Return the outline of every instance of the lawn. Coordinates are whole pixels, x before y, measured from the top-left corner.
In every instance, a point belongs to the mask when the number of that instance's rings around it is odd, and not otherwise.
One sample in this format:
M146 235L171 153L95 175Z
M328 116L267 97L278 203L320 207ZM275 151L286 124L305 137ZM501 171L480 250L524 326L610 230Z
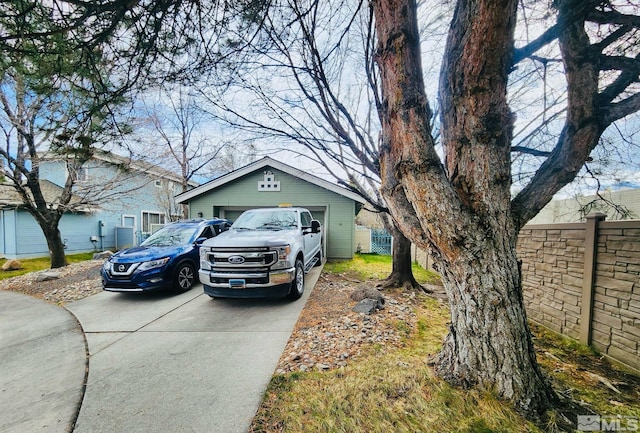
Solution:
M19 260L22 264L22 269L11 271L0 271L0 280L1 280L28 273L38 271L45 270L50 268L50 257L43 257L42 258L24 259ZM92 259L93 252L70 255L66 256L69 263L76 263ZM0 268L6 260L4 259L0 259Z
M509 404L499 400L490 392L453 388L434 375L430 361L439 348L448 326L449 315L447 306L426 295L418 295L419 300L414 306L418 319L414 329L408 329L403 347L398 350L372 345L368 354L350 362L347 367L334 370L287 373L273 377L252 427L252 433L281 432L311 433L356 432L412 432L506 432L576 431L574 429L562 430L562 425L577 428L577 415L595 414L620 417L623 427L626 420L640 420L640 378L633 372L610 362L591 349L540 327L532 325L538 359L559 394L573 401L572 411L564 411L567 417L565 421L561 412L549 412L546 424L535 424L521 417ZM322 272L340 274L351 280L383 279L391 270L390 257L358 254L352 261L328 262ZM433 284L438 276L417 267L416 280Z

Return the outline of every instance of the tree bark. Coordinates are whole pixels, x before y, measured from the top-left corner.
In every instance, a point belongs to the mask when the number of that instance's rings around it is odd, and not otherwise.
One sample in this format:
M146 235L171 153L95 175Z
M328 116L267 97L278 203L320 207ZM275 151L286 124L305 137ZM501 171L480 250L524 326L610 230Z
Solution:
M436 364L436 372L450 383L462 386L475 386L492 391L531 417L541 414L557 399L537 364L522 298L521 279L515 252L517 231L511 212L510 193L510 154L512 119L506 101L507 78L513 52L513 31L516 9L515 1L472 0L459 2L452 22L441 80L442 130L446 156L446 167L440 162L429 127L431 113L424 90L415 2L411 0L378 0L373 2L378 40L376 59L380 72L382 101L379 111L382 128L381 163L382 193L398 226L415 243L432 251L448 297L451 311L451 326Z
M53 230L55 231L49 232L45 230L45 237L46 237L50 255L52 269L67 266L68 264L65 253L64 244L62 240L61 235L58 229Z
M68 265L65 253L64 243L58 227L59 219L61 218L51 215L37 215L36 219L42 230L47 242L50 256L51 268L53 269L63 267Z
M415 279L412 269L411 247L412 243L401 231L392 224L386 224L387 217L385 220L385 228L389 231L393 238L392 253L392 273L382 281L379 286L383 289L401 287L406 290L414 290L427 291Z

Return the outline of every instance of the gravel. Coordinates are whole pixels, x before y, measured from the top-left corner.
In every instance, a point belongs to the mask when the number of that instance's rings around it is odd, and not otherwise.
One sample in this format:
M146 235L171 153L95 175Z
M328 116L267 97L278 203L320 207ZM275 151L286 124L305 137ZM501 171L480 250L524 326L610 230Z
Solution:
M91 260L72 264L62 268L44 270L10 278L0 281L0 290L7 290L19 292L61 305L93 295L102 291L99 270L105 260ZM47 274L57 274L58 278L41 280Z
M363 286L375 287L375 282L362 282L349 280L340 275L323 274L316 285L305 306L276 368L276 374L299 371L328 370L347 366L349 362L366 353L373 347L400 348L403 344L403 336L399 329L414 329L417 319L412 307L416 299L415 294L408 292L384 292L385 308L370 315L351 311L357 302L350 299L351 292Z

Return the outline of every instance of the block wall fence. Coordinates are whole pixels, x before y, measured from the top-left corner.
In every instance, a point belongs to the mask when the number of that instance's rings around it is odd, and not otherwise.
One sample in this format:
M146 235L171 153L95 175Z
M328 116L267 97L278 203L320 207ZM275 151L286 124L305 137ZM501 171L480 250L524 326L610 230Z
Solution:
M529 320L542 325L556 332L591 346L603 354L640 371L640 220L628 221L605 221L605 214L592 214L582 223L572 223L533 225L525 226L520 232L517 246L518 258L522 261L523 297ZM426 252L414 246L411 257L426 269L432 269L432 260Z
M640 369L640 221L604 221L604 214L591 214L584 223L573 223L525 226L519 236L517 249L519 258L522 262L523 296L529 319L557 332L591 346L603 354L639 370Z

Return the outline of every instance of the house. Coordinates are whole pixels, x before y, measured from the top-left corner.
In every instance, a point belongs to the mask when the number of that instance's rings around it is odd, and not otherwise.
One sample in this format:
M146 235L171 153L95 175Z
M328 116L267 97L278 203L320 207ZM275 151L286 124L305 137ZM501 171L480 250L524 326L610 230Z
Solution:
M259 160L176 196L176 202L188 204L190 217L218 217L234 220L246 209L259 207L282 206L298 206L308 208L312 213L314 218L321 222L323 233L323 247L326 258L352 258L354 251L355 227L355 217L364 203L364 199L354 192L301 170L268 157Z
M628 189L608 190L601 191L599 195L581 196L557 200L553 200L549 203L528 223L529 225L540 224L563 223L584 221L586 215L595 212L600 212L607 215L606 220L636 219L640 218L640 188L626 188ZM619 211L623 209L626 214Z
M110 153L96 153L92 159L83 165L74 189L72 203L82 201L91 205L75 206L60 219L59 228L68 254L109 249L117 249L138 244L158 226L181 216L181 210L172 198L182 190L180 177L162 168L140 161L135 161ZM1 184L0 189L0 255L16 259L48 256L48 247L43 234L35 219L26 211L15 189L9 184ZM54 204L69 174L68 166L61 156L42 154L40 158L40 180L47 202ZM198 185L190 182L191 188Z

